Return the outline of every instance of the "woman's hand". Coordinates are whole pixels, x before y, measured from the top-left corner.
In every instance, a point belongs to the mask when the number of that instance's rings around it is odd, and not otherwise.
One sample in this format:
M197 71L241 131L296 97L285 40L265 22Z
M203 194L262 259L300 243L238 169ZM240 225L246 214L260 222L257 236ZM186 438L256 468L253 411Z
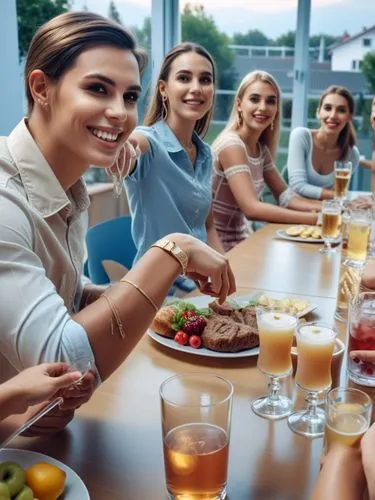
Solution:
M351 351L350 354L350 358L353 359L358 359L361 361L375 363L375 351L363 350L360 350L356 351ZM375 440L374 443L375 445Z
M369 498L374 500L375 496L375 424L373 424L365 434L362 439L361 442L362 462L364 471L366 478L367 486L369 493Z
M235 292L236 288L234 276L228 261L226 257L199 240L191 236L178 233L167 236L172 240L186 252L188 256L187 276L197 282L199 288L202 293L219 298L221 304L227 296Z

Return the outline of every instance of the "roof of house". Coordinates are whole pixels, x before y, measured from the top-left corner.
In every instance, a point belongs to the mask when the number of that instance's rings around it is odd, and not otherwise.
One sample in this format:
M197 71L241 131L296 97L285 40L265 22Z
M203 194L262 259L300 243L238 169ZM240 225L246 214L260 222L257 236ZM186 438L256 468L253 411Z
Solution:
M361 72L337 71L331 71L329 62L320 63L315 60L310 60L309 85L309 93L319 95L327 88L331 85L341 85L346 87L354 94L367 94L369 91L368 84ZM273 75L281 89L284 93L293 92L293 71L294 57L282 58L252 57L235 56L235 70L237 74L237 85L248 72L258 69L266 71Z
M354 40L359 38L375 30L375 25L372 26L368 28L365 28L360 32L354 35L346 37L338 42L329 47L331 51L337 48L352 42Z

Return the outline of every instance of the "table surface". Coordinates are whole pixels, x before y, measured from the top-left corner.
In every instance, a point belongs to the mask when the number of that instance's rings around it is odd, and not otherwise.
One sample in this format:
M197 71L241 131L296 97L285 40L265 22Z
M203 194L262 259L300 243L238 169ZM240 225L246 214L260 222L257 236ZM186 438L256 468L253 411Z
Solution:
M233 500L261 500L265 499L296 500L308 499L319 470L319 458L322 448L322 439L309 440L293 434L288 428L285 420L270 422L253 414L249 402L267 391L266 379L256 368L256 357L237 359L206 358L177 352L157 344L145 335L129 357L111 378L102 385L87 404L77 411L75 419L64 432L53 438L19 438L15 446L42 452L61 460L76 471L87 485L92 500L166 500L160 421L159 385L164 379L176 373L190 372L217 373L227 378L233 383L235 391L233 407L228 485L228 499ZM318 253L322 245L285 241L276 237L275 231L282 226L269 223L227 254L236 276L238 287L237 294L242 295L264 290L279 296L303 295L319 307L308 317L333 322L340 256L338 252L328 257ZM291 376L283 388L291 394L296 391ZM337 324L342 339L345 335L343 324Z

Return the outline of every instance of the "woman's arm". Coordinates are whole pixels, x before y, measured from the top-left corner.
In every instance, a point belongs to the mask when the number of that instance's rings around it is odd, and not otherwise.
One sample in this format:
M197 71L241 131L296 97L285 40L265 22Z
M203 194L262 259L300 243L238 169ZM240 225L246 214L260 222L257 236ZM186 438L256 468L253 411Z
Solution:
M228 170L227 178L229 186L238 205L247 218L251 220L259 220L271 222L305 224L316 224L318 215L301 212L292 211L284 208L259 201L257 195L250 171L250 166L244 150L241 146L233 145L225 148L219 154L219 161L224 173ZM248 167L248 171L241 171L230 175L228 169L237 165Z
M222 254L226 253L214 225L214 219L212 209L211 207L206 221L207 241L208 245L216 250Z
M311 142L310 133L308 129L302 127L298 127L291 132L289 141L287 165L288 170L289 184L292 189L297 193L302 196L319 200L327 199L331 199L335 196L332 190L323 188L309 183L307 176L308 163L311 157Z

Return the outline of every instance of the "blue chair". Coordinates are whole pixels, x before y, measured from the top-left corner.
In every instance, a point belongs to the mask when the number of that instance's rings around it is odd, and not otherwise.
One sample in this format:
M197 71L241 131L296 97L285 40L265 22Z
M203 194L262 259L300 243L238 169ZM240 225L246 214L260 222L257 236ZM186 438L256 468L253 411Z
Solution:
M86 235L86 241L88 256L88 273L91 280L94 284L105 284L110 282L109 278L102 264L103 260L111 260L123 265L128 269L132 268L133 261L136 254L136 248L131 233L131 216L122 216L114 219L107 220L89 228Z

